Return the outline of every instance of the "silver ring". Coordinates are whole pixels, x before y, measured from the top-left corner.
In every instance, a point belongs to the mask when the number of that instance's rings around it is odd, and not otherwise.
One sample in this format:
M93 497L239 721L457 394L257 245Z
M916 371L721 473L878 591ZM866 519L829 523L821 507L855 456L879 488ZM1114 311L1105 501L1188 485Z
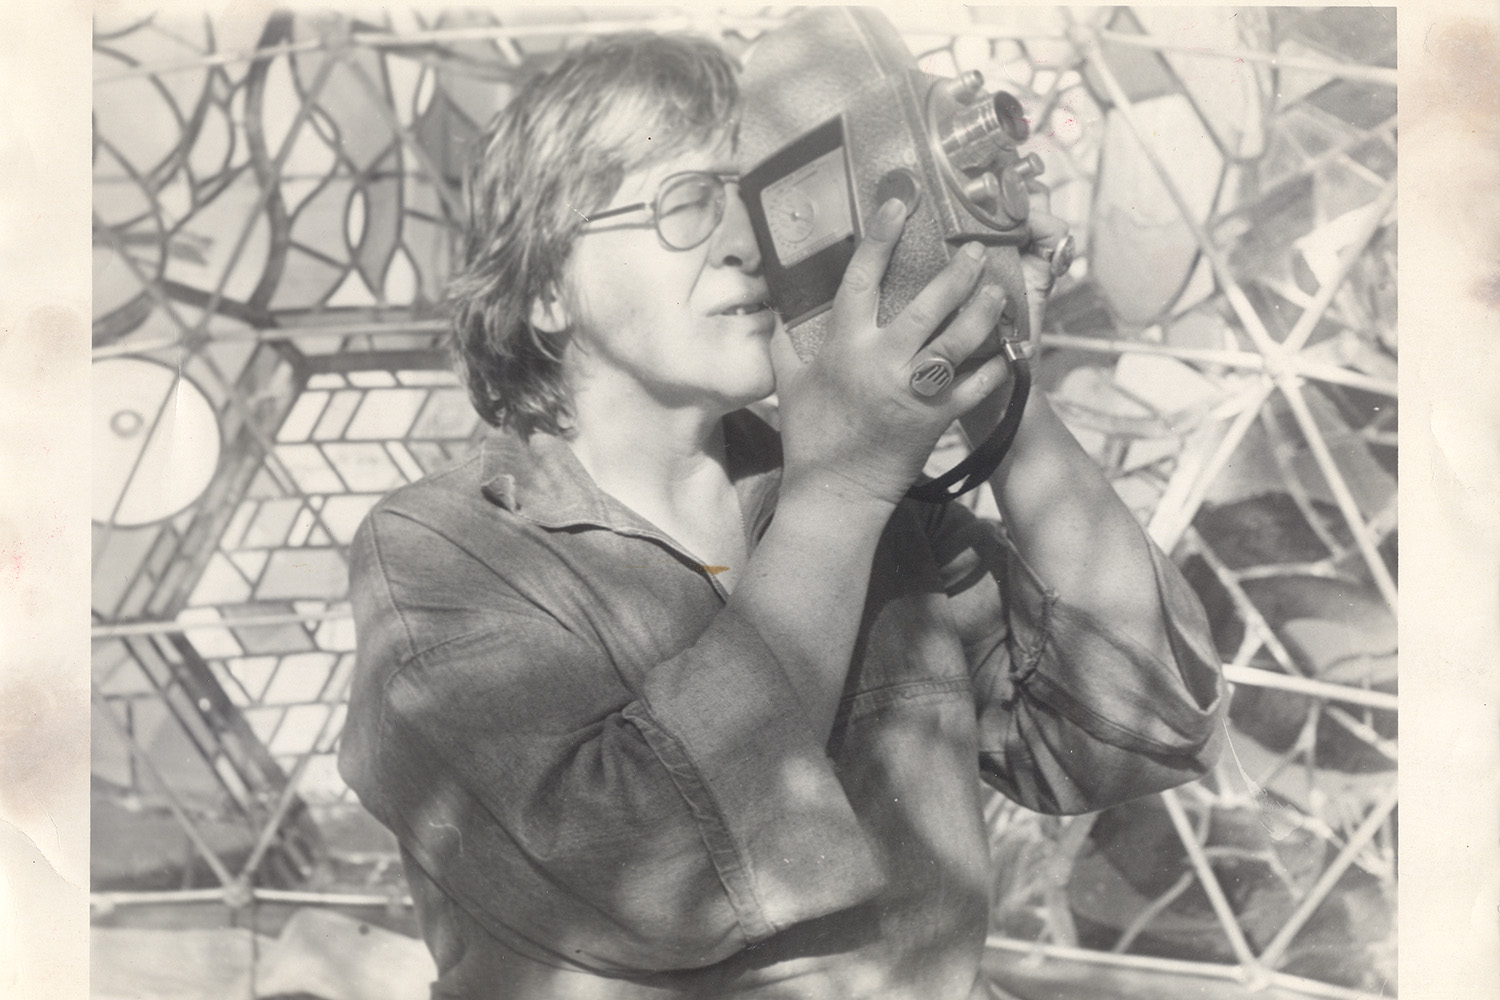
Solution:
M954 380L956 372L954 365L945 358L933 356L918 363L912 371L909 382L909 386L912 392L919 397L928 398L935 396L950 386Z
M1065 234L1054 246L1043 251L1042 256L1048 261L1051 274L1054 280L1061 277L1068 272L1074 260L1076 252L1076 242L1071 234Z

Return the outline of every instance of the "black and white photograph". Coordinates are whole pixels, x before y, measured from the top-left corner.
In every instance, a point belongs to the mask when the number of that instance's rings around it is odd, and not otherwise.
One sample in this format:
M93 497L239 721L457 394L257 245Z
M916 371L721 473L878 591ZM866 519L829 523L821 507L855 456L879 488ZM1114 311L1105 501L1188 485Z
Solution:
M976 1000L1352 1000L1429 994L1402 971L1401 808L1417 782L1400 781L1399 563L1445 575L1398 533L1401 382L1397 315L1428 344L1398 267L1398 118L1446 93L1399 76L1396 6L1011 6L93 8L88 78L89 348L79 404L88 515L87 767L86 994L92 1000L668 1000L672 998ZM1492 449L1454 429L1424 383L1417 416L1445 475L1478 511L1496 477L1457 462ZM1480 948L1500 912L1495 845L1480 845L1460 940ZM1453 730L1466 769L1500 765L1463 727L1493 725L1494 662ZM1426 41L1472 72L1485 62L1453 32ZM1471 295L1492 317L1500 298L1493 262ZM1475 512L1474 556L1493 552L1493 525ZM1418 793L1424 825L1440 819L1431 784ZM2 550L0 576L22 579L22 555ZM61 697L33 685L27 712Z

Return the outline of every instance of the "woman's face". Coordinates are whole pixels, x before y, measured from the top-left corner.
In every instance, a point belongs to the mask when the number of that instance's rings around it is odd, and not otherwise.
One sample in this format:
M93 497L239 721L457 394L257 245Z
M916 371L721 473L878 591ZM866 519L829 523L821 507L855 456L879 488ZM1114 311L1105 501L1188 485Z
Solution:
M610 399L641 395L669 408L696 407L719 416L766 396L775 389L768 345L776 318L768 307L759 251L736 183L727 185L724 217L706 241L688 251L672 251L661 242L645 211L596 222L578 237L565 270L563 295L572 341L568 361L574 393L587 391L600 380L611 386ZM734 173L733 147L728 143L694 150L627 176L609 207L654 201L661 180L688 169Z

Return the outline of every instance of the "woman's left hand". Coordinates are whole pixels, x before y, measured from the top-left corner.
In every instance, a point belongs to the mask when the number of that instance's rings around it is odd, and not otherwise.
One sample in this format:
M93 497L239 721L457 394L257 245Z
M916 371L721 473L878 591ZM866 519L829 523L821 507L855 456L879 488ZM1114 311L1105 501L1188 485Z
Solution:
M1063 250L1064 242L1072 243L1067 223L1050 212L1050 188L1034 180L1030 182L1030 210L1028 222L1032 237L1021 255L1021 267L1026 289L1032 345L1038 348L1047 299L1055 282L1068 269L1065 265L1071 262L1071 246ZM1058 254L1065 254L1068 260L1057 260Z
M1048 297L1055 283L1071 261L1072 247L1068 224L1050 212L1050 188L1032 179L1029 183L1030 199L1029 225L1030 239L1021 249L1020 265L1027 298L1031 353L1033 358L1039 353L1041 332ZM976 443L988 437L1000 420L1008 404L1008 393L997 393L963 416L960 421L971 441ZM1029 421L1023 420L1018 437L1026 437Z

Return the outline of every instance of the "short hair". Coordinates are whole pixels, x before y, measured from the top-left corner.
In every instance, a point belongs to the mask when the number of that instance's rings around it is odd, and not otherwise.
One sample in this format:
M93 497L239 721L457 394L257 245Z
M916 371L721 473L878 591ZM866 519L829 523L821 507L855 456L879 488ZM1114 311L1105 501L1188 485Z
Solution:
M528 435L536 431L565 434L573 415L559 352L530 322L531 305L538 297L560 290L561 272L586 216L607 206L629 172L715 141L731 132L739 98L735 65L721 47L706 38L633 33L602 38L569 54L553 69L528 80L488 127L465 178L465 222L460 254L448 294L457 366L475 407L484 421Z

